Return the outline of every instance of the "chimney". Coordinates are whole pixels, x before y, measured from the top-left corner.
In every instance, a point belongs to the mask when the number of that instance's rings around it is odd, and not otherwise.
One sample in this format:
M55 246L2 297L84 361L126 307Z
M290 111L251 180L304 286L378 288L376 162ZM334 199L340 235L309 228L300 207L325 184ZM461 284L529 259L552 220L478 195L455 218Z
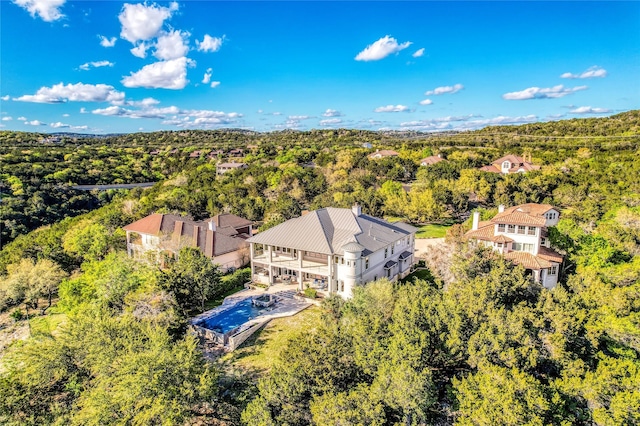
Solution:
M442 158L441 154L437 154L438 159L439 158Z
M205 247L205 256L212 258L214 257L215 234L215 232L211 230L207 230L206 234Z
M193 230L193 243L194 247L198 247L199 230L199 226L194 225Z
M505 206L502 204L501 203L498 207L498 213L500 213L504 212Z
M357 217L358 217L362 214L361 210L361 206L357 203L355 203L352 207L352 213Z
M216 224L213 218L208 221L208 230L211 231L215 232L217 229L217 228Z
M475 211L473 214L472 230L477 230L479 225L480 213L481 212Z
M179 243L182 235L183 221L176 221L174 227L173 239L174 239L176 243Z

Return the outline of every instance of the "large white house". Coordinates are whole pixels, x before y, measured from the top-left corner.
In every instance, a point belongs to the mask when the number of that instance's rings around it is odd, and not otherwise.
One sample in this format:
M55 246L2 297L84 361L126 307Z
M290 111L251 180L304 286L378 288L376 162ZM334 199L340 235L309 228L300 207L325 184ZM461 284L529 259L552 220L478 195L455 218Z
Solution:
M356 205L351 209L329 207L310 212L300 217L289 220L254 236L247 240L250 244L251 268L253 281L271 284L278 282L296 282L301 290L308 286L318 288L329 293L336 293L346 298L351 297L353 287L384 277L394 281L408 275L414 262L414 248L416 228L404 223L390 223L384 220L362 214L360 206Z
M507 208L500 204L498 214L488 221L479 221L479 212L474 212L472 229L465 234L469 239L476 242L492 248L501 253L508 259L530 271L535 281L547 288L556 287L560 266L564 258L551 248L547 234L547 227L557 225L559 218L559 211L551 205L530 203Z

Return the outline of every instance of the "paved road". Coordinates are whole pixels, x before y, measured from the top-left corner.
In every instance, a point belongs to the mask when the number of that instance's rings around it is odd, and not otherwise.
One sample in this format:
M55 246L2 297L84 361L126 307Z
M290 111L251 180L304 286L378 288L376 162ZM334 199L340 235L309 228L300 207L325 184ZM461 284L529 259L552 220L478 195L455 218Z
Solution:
M143 183L119 184L92 185L76 185L71 187L74 189L84 191L100 190L119 189L130 189L139 187L144 188L153 186L157 182L147 182Z

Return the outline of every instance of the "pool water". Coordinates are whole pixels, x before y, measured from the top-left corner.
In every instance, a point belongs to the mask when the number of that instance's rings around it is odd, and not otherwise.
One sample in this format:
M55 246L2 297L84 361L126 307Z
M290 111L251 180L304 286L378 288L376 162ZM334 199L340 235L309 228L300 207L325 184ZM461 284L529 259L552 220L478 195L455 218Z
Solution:
M220 332L224 334L230 331L255 317L259 315L259 308L253 306L251 298L248 298L237 303L228 309L215 314L198 323L199 326L212 330Z

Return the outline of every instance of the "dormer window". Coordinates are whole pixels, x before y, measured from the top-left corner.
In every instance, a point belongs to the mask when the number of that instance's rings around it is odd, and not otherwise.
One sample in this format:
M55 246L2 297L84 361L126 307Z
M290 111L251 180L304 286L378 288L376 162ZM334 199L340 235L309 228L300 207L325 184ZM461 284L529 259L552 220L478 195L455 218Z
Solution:
M512 166L511 165L509 161L504 161L502 164L502 168L504 169L508 169Z

